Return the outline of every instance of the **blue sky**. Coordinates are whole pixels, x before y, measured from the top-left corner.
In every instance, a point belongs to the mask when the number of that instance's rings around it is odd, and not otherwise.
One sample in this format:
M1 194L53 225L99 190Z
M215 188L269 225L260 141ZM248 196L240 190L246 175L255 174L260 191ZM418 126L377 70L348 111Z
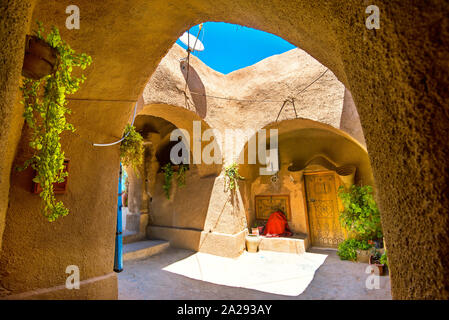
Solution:
M205 50L200 52L193 53L200 59L211 68L224 74L252 65L270 56L288 51L296 47L281 38L265 32L233 24L221 22L205 22L199 38L204 44ZM195 36L198 34L199 26L195 26L190 29L190 33ZM177 40L177 43L184 48L187 48L181 41Z

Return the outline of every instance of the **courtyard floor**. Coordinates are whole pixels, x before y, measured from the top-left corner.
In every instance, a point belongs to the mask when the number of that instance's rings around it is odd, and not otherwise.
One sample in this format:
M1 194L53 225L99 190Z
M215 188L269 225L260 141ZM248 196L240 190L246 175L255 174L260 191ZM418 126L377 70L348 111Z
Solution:
M123 273L118 273L119 299L187 299L201 300L214 299L222 300L269 299L391 299L389 276L379 277L379 288L369 290L366 286L366 279L371 276L365 272L369 264L341 261L334 250L313 249L302 255L263 251L256 253L245 253L237 259L224 258L182 249L170 248L164 252L142 260L125 261Z

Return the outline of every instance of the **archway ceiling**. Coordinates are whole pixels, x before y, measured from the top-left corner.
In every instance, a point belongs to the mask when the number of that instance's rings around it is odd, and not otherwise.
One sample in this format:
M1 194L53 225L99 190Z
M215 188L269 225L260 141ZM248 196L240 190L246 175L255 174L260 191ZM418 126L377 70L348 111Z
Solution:
M344 83L345 79L342 67L333 53L325 48L338 47L330 22L328 30L322 28L323 22L318 20L337 16L332 13L333 6L325 2L319 6L313 3L287 1L267 3L239 1L225 1L217 5L212 1L192 1L174 0L168 6L165 0L152 1L150 5L146 0L135 0L131 2L115 0L105 2L101 1L79 0L76 5L81 8L81 26L79 30L68 30L64 27L66 15L65 10L71 1L39 0L32 18L43 21L46 28L53 24L58 26L64 39L68 40L73 49L89 53L94 58L94 67L87 71L86 83L77 95L86 98L96 98L107 92L111 98L134 100L141 93L142 89L164 55L180 35L190 26L205 21L225 21L251 27L280 35L293 44L299 45L309 52L314 52L314 56L331 68ZM326 39L326 43L317 39L311 42L313 33L322 35L318 39ZM294 27L299 32L284 32ZM320 13L328 11L327 17Z
M214 128L243 128L258 129L275 120L284 100L290 97L296 97L295 104L298 117L308 118L339 127L343 103L344 85L329 71L302 94L297 94L326 71L325 67L301 49L294 49L282 54L270 57L246 68L235 71L227 75L214 71L194 56L190 56L190 62L187 93L189 100L187 107L184 92L187 75L186 66L179 61L186 56L186 52L175 43L168 53L162 60L146 86L143 95L145 105L164 103L183 107L193 111L208 122ZM280 115L279 119L294 118L295 114L292 104L287 104ZM219 99L211 97L204 97L204 95L234 99L259 101L266 100L275 102L254 102Z

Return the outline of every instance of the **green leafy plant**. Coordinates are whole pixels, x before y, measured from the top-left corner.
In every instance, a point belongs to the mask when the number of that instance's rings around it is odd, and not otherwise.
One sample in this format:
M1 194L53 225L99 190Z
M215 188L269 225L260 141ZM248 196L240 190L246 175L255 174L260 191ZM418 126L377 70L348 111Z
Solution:
M44 39L42 23L38 22L38 28L35 33L38 38L47 42L51 47L56 49L59 55L57 68L54 73L37 80L25 78L21 89L23 97L22 102L25 111L23 115L28 126L32 131L29 146L35 150L32 158L28 159L19 170L23 170L30 166L35 170L36 174L33 181L40 184L42 190L40 194L42 201L42 213L50 222L69 213L61 201L56 201L53 187L54 183L63 182L67 174L64 170L64 163L65 155L61 148L60 139L61 133L65 131L75 131L73 125L67 122L66 115L72 112L67 106L66 95L75 93L86 78L82 75L78 77L72 76L73 67L78 67L84 70L92 61L91 57L83 53L78 54L62 39L57 28L53 26L50 33ZM42 98L38 96L43 94Z
M347 239L339 244L337 254L340 258L342 260L347 260L356 261L357 257L357 250L369 250L372 246L367 241L363 240L351 239Z
M387 251L385 250L383 254L380 257L379 261L380 263L385 265L388 266Z
M180 164L179 167L179 169L176 175L178 186L181 187L185 186L186 182L185 178L185 174L189 167L187 164Z
M129 123L125 128L124 134L125 138L121 143L120 148L120 156L122 164L126 166L132 166L136 173L138 173L138 167L143 163L144 155L143 137L134 129L136 128Z
M343 187L339 188L338 194L343 203L344 208L340 215L340 223L345 229L354 234L355 237L366 240L373 239L378 239L382 238L382 233L380 215L377 205L372 194L372 187L368 186L362 186L352 185L347 193Z
M171 190L173 176L175 175L175 172L171 163L167 163L166 165L161 168L164 172L164 183L163 188L167 198L168 199L170 198L169 193L170 195L170 188ZM185 178L185 174L189 167L187 164L180 164L179 167L178 171L176 173L176 178L178 186L181 187L185 186L186 182Z
M164 173L164 183L163 188L167 199L170 199L170 191L172 184L172 180L174 173L171 163L168 163L162 167L162 169Z
M233 190L237 188L238 188L238 180L244 180L245 178L240 175L239 172L238 164L234 162L228 166L225 167L225 175L228 179L227 178L228 182L229 190Z

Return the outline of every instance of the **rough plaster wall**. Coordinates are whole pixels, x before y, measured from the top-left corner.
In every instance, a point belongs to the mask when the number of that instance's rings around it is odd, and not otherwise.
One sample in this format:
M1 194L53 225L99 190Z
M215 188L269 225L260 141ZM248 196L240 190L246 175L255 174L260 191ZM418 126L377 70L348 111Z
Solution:
M35 1L5 1L0 2L0 44L0 63L1 67L0 72L0 176L0 252L2 247L2 237L5 225L5 218L8 205L8 198L10 183L9 178L12 164L20 134L21 125L23 122L21 115L23 111L23 106L18 101L21 69L24 55L25 37L29 24L33 6Z
M449 5L447 1L437 0L427 2L379 1L381 25L380 30L367 30L365 26L365 9L370 1L253 1L223 0L219 5L211 1L174 1L168 4L166 0L148 1L136 0L131 3L115 0L107 2L78 0L82 15L81 30L61 33L74 48L93 55L94 65L87 73L87 81L77 97L96 99L136 100L152 72L176 39L189 27L204 21L225 21L244 25L276 34L305 50L330 69L351 92L359 113L376 181L384 231L389 250L392 292L393 298L449 298L449 214L448 174L449 82ZM116 185L118 168L118 150L97 157L93 151L69 136L64 141L72 150L73 161L85 169L72 172L71 178L79 193L75 197L63 196L73 215L56 223L61 232L53 232L54 225L21 219L23 212L39 220L38 205L30 199L34 196L24 193L10 201L11 207L8 211L3 247L7 246L6 258L14 254L21 259L10 259L8 281L14 290L24 290L47 285L60 279L47 271L65 268L66 244L74 245L87 234L91 242L79 244L70 253L94 275L110 272L113 255L113 243ZM79 113L84 113L83 120L76 122L83 134L105 141L119 136L130 114L132 103L103 103L92 102L70 104ZM42 1L38 2L33 17L44 21L46 26L53 23L62 28L65 21L65 8L71 1ZM39 268L46 270L42 279L23 278L21 266L37 246L45 259L35 260ZM8 79L7 86L17 87L20 62L19 58L7 67L15 75ZM45 250L48 242L38 238L33 241L20 241L31 237L27 232L40 236L47 235L58 250ZM2 106L12 106L13 93L1 98ZM80 205L79 195L90 194L92 203ZM87 218L92 226L88 233L83 227ZM17 120L10 124L17 131L22 122ZM13 176L12 187L17 189L20 180ZM23 22L17 26L10 25L12 33L22 28ZM97 253L107 257L104 263L99 261ZM16 5L24 2L18 0L7 2ZM57 245L54 240L66 239Z
M341 116L340 129L348 133L356 139L363 145L366 147L366 144L362 128L356 106L354 102L351 94L349 90L345 89L343 105L343 108Z

